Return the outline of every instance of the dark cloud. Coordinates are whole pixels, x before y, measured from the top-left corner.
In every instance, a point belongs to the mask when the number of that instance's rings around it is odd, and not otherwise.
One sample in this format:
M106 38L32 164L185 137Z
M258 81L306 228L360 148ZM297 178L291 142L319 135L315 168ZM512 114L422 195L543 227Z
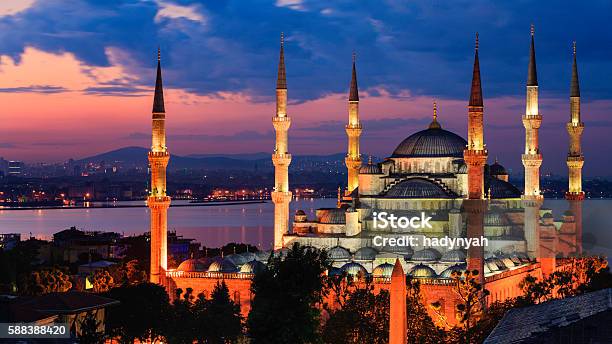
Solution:
M556 97L566 96L569 88L572 40L577 40L583 93L594 99L608 98L612 87L608 81L612 76L612 47L605 43L612 41L612 23L606 14L612 12L612 3L560 1L553 6L541 1L510 2L470 1L409 1L390 0L377 2L359 1L303 1L299 9L275 6L276 0L246 2L238 0L216 1L175 0L164 2L191 7L203 20L165 17L156 21L159 8L156 1L57 0L40 2L24 12L0 18L0 52L18 58L27 44L49 52L72 52L87 64L105 66L109 64L104 49L115 47L127 52L139 65L133 71L141 76L140 86L152 85L155 51L158 45L162 46L166 85L211 95L220 91L244 91L259 97L272 97L278 54L278 34L285 30L287 72L291 99L300 101L335 92L345 92L350 78L350 55L354 48L358 54L359 83L363 89L382 85L393 95L405 88L414 93L459 99L467 99L472 65L474 32L480 31L480 53L485 97L523 94L526 75L530 23L536 23L536 45L540 86L544 95Z
M30 85L32 86L16 87L0 88L0 93L39 93L48 94L59 93L68 91L68 89L61 87L57 86L43 85Z
M129 97L146 96L150 95L150 88L141 87L119 86L101 86L97 87L89 87L83 90L83 93L89 95L112 96Z

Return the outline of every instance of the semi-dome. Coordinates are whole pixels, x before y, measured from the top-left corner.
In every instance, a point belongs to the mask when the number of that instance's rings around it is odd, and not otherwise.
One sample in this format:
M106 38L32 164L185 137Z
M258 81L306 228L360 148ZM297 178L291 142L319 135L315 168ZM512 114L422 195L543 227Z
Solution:
M255 253L257 261L268 261L269 256L270 258L271 252L269 251L259 251Z
M468 142L458 135L449 131L439 128L432 127L418 132L411 135L401 142L394 151L391 158L417 157L452 157L463 158L463 152Z
M364 277L367 273L367 271L361 264L354 262L349 262L342 266L341 270L345 272L350 276L356 276L360 274Z
M400 182L389 189L385 195L386 198L454 198L458 197L455 193L450 190L446 190L442 187L434 182L424 178L410 178Z
M485 187L488 191L491 198L495 199L514 198L521 198L521 191L510 183L496 178L485 178Z
M253 260L248 262L241 267L240 272L241 273L247 273L254 274L259 272L266 268L265 264L261 263L263 262Z
M359 249L355 252L354 257L355 260L373 260L375 259L377 254L378 254L377 250L371 247L366 246Z
M206 271L206 264L200 260L198 259L191 258L184 261L180 263L177 269L179 271L189 272L194 271Z
M415 252L412 256L411 260L414 261L435 261L439 260L441 256L439 252L436 250L432 248L425 248L425 249L418 251Z
M257 259L257 257L255 253L251 252L244 252L239 254L241 256L245 259L246 262L249 262Z
M244 264L248 261L245 257L239 254L231 254L225 257L225 259L226 259L233 263L234 265L239 266L243 265Z
M326 209L318 209L317 214L319 223L324 224L346 224L345 209L341 208L328 208Z
M234 263L227 259L223 259L221 260L217 260L212 263L208 268L208 272L214 272L233 273L238 271L238 269Z
M411 269L409 273L412 277L419 278L433 278L437 276L437 275L434 270L430 267L422 264L418 264Z
M346 260L350 259L351 255L349 251L345 248L340 246L336 246L329 249L328 253L328 257L332 260Z
M445 252L440 260L442 262L465 262L466 256L466 255L465 251L461 250L451 250L446 252Z
M461 273L467 269L467 265L465 263L463 264L458 264L451 266L444 270L440 273L439 277L444 278L452 278L452 273L456 271L459 273Z
M394 267L395 266L389 263L384 263L374 268L372 275L373 277L386 278L390 278Z

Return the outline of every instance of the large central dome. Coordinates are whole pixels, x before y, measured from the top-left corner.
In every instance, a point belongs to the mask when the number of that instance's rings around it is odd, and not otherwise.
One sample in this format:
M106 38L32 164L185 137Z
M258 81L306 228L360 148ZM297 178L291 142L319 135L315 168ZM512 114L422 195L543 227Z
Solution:
M438 127L430 126L428 129L420 131L410 136L400 143L394 151L391 158L413 157L451 157L462 158L464 150L467 144L466 140L456 134Z

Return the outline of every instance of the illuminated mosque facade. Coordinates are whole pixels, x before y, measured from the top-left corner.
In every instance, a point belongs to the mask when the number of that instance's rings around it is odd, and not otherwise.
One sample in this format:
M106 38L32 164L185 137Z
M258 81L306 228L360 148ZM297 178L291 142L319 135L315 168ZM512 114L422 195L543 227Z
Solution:
M302 209L290 215L291 195L288 170L291 160L288 145L291 120L287 110L287 86L283 38L281 42L276 93L276 113L271 120L277 136L272 159L275 169L275 186L272 195L274 206L274 252L282 255L295 241L306 246L326 249L333 266L328 273L372 277L378 289L389 289L394 264L401 263L401 271L421 280L421 289L427 302L439 301L449 321L454 321L456 296L452 291L451 273L456 270L479 269L481 281L490 292L488 302L520 295L519 283L528 273L539 278L563 267L563 257L581 253L583 191L581 185L581 171L584 160L581 148L581 136L584 126L580 116L580 98L575 46L570 93L570 119L567 125L570 141L567 162L569 173L568 210L556 221L550 211L542 208L543 198L539 183L542 158L539 147L538 131L543 118L538 109L538 88L535 57L534 31L532 26L525 113L522 117L525 133L525 149L522 159L525 171L523 191L509 182L507 170L496 160L489 165L484 131L486 119L480 74L477 36L468 111L468 139L445 129L434 102L432 121L427 127L405 138L384 161L363 163L360 151L360 136L368 133L359 120L359 97L355 56L353 62L348 101L348 121L345 128L348 139L346 162L348 180L346 192L340 195L337 208L317 209L312 219ZM157 75L153 111L153 139L150 155L152 191L148 201L151 212L151 281L165 286L172 297L176 288L192 288L195 294L209 294L220 279L226 282L235 301L240 304L243 314L248 314L251 299L250 282L255 272L264 268L271 252L249 252L221 257L185 260L175 269L167 270L167 211L170 201L165 189L166 168L169 156L165 143L164 110L160 63L158 58ZM442 247L376 247L373 242L375 236L399 237L404 235L433 238L487 237L489 246L449 250ZM373 226L374 211L410 217L425 213L432 217L430 229L378 229Z

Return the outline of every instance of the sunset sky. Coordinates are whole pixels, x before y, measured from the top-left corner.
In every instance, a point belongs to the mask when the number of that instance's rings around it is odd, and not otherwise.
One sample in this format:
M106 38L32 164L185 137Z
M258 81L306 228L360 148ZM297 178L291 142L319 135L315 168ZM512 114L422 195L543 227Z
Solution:
M165 90L169 149L175 154L272 152L273 144L274 93L280 32L284 30L289 99L289 114L293 119L289 137L292 154L328 154L346 151L346 102L350 77L351 51L356 50L362 124L362 153L386 156L407 136L429 124L433 99L437 100L441 125L466 137L466 108L472 69L475 31L480 32L480 58L485 106L485 136L491 160L497 156L506 167L518 170L525 137L522 126L530 24L535 23L540 105L544 121L540 134L544 172L566 174L567 135L564 126L570 114L568 101L573 39L577 41L584 124L585 175L611 176L612 118L612 2L592 0L588 6L576 1L548 3L541 1L404 1L212 0L208 1L114 0L85 1L69 0L1 0L0 5L0 156L25 162L61 162L127 146L147 147L150 143L150 117L157 46L161 47Z

